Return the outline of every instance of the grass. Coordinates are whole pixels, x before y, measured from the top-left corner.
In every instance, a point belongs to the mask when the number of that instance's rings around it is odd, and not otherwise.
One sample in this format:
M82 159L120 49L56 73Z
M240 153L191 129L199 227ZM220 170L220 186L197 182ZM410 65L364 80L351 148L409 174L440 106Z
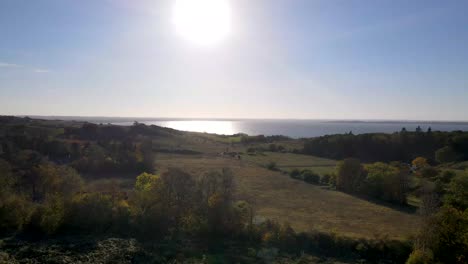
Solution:
M322 158L306 155L290 153L269 152L266 152L253 155L246 154L242 156L242 159L252 163L259 166L264 166L270 162L275 162L277 167L281 170L290 172L288 171L295 169L309 169L313 171L322 175L328 173L334 172L336 165L336 161L328 159Z
M231 168L235 176L238 198L246 200L253 204L260 219L273 219L283 222L288 222L298 231L319 230L328 232L332 231L352 237L361 238L373 238L377 236L387 236L394 239L403 239L416 233L419 221L418 215L412 214L374 203L349 195L292 179L287 175L260 167L257 163L261 164L272 159L282 168L300 166L309 168L316 167L334 167L335 161L302 155L285 153L266 153L265 156L252 156L248 158L244 154L241 160L223 157L199 155L195 156L162 154L157 156L158 169L163 170L168 167L179 167L191 173L198 175L210 170L226 167Z

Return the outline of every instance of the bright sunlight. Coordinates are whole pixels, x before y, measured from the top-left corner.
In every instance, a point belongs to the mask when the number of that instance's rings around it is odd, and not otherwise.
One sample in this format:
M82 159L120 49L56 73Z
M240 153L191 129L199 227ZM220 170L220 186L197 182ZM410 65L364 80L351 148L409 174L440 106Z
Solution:
M177 34L183 38L193 43L200 45L211 45L219 43L227 37L231 30L231 9L227 0L199 0L195 1L191 0L176 0L173 9L173 22L175 26Z

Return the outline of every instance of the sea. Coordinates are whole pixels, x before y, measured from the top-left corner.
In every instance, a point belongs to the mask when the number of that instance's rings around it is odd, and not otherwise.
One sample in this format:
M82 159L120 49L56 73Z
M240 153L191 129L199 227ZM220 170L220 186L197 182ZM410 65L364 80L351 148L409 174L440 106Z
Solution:
M408 131L415 131L418 126L424 131L427 131L430 127L432 131L468 131L468 122L456 121L451 122L441 121L415 121L393 120L304 120L290 119L292 120L278 119L186 119L180 118L176 119L162 118L134 118L100 117L41 117L39 118L83 121L98 123L121 125L132 125L135 121L149 125L155 125L185 131L212 133L226 135L230 135L241 133L252 135L282 135L294 138L301 138L314 137L333 134L340 134L352 132L353 134L374 133L391 133L400 131L404 128Z

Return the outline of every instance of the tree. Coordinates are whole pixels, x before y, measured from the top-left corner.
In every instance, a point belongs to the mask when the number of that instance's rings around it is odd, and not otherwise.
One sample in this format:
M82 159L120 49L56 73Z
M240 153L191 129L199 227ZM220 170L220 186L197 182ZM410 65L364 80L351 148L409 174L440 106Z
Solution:
M346 192L356 192L360 186L364 175L363 174L364 170L359 160L353 158L349 158L342 161L338 162L336 170L337 171L336 176L336 183L337 189Z
M137 209L140 214L144 214L159 202L159 191L162 186L162 182L160 176L152 174L146 173L142 173L137 177L134 189L135 191L135 197L134 201Z
M450 170L446 170L442 172L439 178L443 183L449 183L456 175L456 173L454 171Z
M330 174L324 174L321 179L320 182L323 184L328 184L326 185L330 184L331 176Z
M463 210L468 209L468 174L466 173L463 175L459 175L453 178L449 185L448 184L447 193L445 197L445 203L459 210Z
M313 184L318 184L320 181L320 175L310 170L304 170L302 173L302 177L305 182Z
M433 263L433 257L432 252L428 251L430 250L419 249L415 249L410 255L407 261L406 260L406 264L426 264Z
M468 259L468 211L464 211L464 212L452 207L444 207L440 212L429 218L416 240L415 249L407 263L428 263L428 262L409 262L409 260L424 259L431 261L433 259L434 262L429 262L430 263L467 263ZM417 258L413 255L424 255Z
M13 187L18 183L18 179L17 178L12 172L12 168L8 162L2 159L0 159L0 196L6 192L12 190Z
M31 188L33 200L43 200L49 194L54 194L58 193L65 196L69 196L81 190L83 186L83 181L79 174L72 168L65 166L58 166L49 162L45 162L35 167L29 179L29 181Z
M377 198L384 199L391 199L391 189L394 179L398 173L397 168L381 162L377 162L366 167L367 174L366 179L366 192L370 195Z
M396 163L395 166L381 162L377 162L366 167L367 174L365 182L365 190L367 194L377 198L393 202L406 203L407 181L408 172L403 164Z
M273 171L277 171L278 170L276 162L272 161L270 161L270 162L266 164L266 168Z
M430 179L434 179L439 173L439 170L436 168L431 166L427 166L420 169L419 168L418 175L424 178Z
M290 176L295 179L296 179L300 178L301 172L299 169L296 168L290 171Z
M426 158L422 157L418 157L416 158L412 161L412 165L417 169L419 169L429 166L429 165Z
M160 198L161 206L165 212L171 216L171 222L170 224L174 226L176 233L179 229L181 220L185 214L189 214L194 206L193 206L195 195L195 181L191 175L179 169L170 168L161 175L161 181L162 187L159 194Z
M460 155L460 158L465 160L468 159L468 134L463 134L453 138L451 145L454 151Z
M445 147L438 149L435 153L435 158L438 163L445 163L458 161L460 157L459 156L459 155L453 148L449 146L445 146Z

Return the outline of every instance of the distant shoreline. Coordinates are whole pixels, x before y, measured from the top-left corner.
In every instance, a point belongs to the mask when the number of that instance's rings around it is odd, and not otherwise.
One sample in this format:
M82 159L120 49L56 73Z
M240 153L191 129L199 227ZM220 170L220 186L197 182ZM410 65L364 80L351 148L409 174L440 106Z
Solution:
M155 121L258 121L256 122L269 121L294 122L311 122L334 123L373 123L377 124L380 123L393 124L397 123L420 124L441 124L464 125L468 125L468 121L422 120L418 120L378 119L303 119L292 118L288 119L280 118L185 118L179 117L175 118L165 117L116 117L94 116L53 116L31 115L15 115L18 117L29 117L39 119L51 120L78 121L98 122L107 123L121 122L146 121L150 122Z

